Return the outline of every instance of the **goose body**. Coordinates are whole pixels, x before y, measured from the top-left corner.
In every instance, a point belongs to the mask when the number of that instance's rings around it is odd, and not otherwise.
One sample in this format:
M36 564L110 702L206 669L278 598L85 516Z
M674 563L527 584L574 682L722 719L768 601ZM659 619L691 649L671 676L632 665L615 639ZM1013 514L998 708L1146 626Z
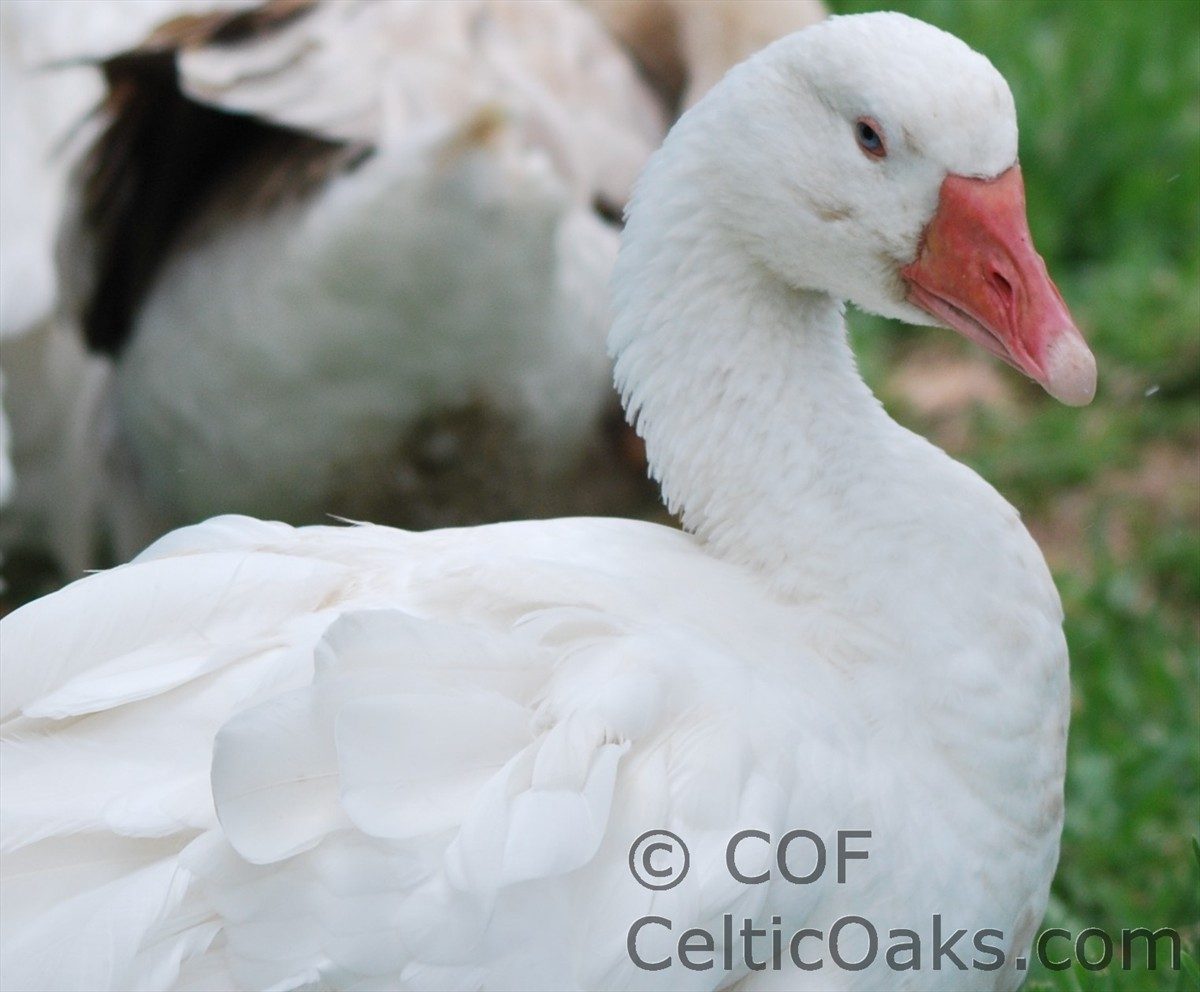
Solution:
M709 86L738 57L823 13L816 0L797 0L732 16L733 3L716 5L739 30L720 42L684 30L705 12L648 3L673 19L657 43L641 43L643 28L607 5L466 0L459 2L378 3L361 1L192 3L138 7L134 34L120 5L73 51L60 40L54 55L96 58L109 93L74 173L62 236L62 312L79 322L91 350L111 360L112 380L78 420L95 425L88 449L104 456L65 487L81 496L52 532L92 518L125 559L169 528L230 510L314 523L332 514L423 527L572 512L640 512L653 503L640 460L629 456L609 384L607 286L631 181L661 139L677 93ZM92 562L88 552L66 556L69 572ZM654 74L666 59L684 76ZM34 504L16 515L41 523Z
M593 203L622 204L633 176L663 135L662 111L628 59L589 14L573 3L527 5L490 1L465 3L272 5L234 16L169 22L143 46L106 63L114 100L130 88L135 98L111 105L109 128L96 146L72 236L99 260L80 275L79 309L91 345L114 356L112 497L118 546L129 554L168 527L232 509L309 522L335 512L428 525L543 509L592 444L599 444L607 402L605 286L617 248L617 231ZM531 506L469 479L522 478ZM163 103L186 107L168 140L159 138ZM179 74L175 83L160 80L164 44ZM129 182L141 191L133 209L119 198ZM213 145L225 149L215 168L205 158Z
M991 64L948 35L897 14L840 18L782 40L734 71L677 124L639 183L614 276L612 348L618 386L667 498L690 532L624 520L573 518L414 533L376 526L302 528L228 516L168 534L128 565L81 580L3 620L3 979L9 988L470 988L1015 989L1048 896L1060 835L1069 684L1060 603L1041 555L1013 509L979 477L889 418L858 376L842 324L842 296L912 321L933 319L913 298L956 299L937 276L948 257L973 273L1004 260L1024 302L959 328L989 333L1012 360L1070 402L1085 401L1095 368L1021 228L1012 97ZM870 831L865 859L806 884L737 881L726 866L727 844L741 830L809 830L835 852L838 831ZM827 934L847 915L868 919L884 943L863 969L839 968L819 941L800 950L816 971L789 962L760 970L724 937L725 918L792 934L807 927ZM676 887L653 892L630 877L630 844L654 829L670 830L689 845L691 870ZM692 927L714 933L712 969L681 967L678 938ZM889 932L913 930L924 949L912 970L888 967ZM937 937L962 929L957 966L932 957ZM841 960L857 962L870 950L861 927L840 942ZM886 163L857 121L866 113L892 141ZM745 847L748 875L772 868L769 846ZM984 201L996 238L963 222Z

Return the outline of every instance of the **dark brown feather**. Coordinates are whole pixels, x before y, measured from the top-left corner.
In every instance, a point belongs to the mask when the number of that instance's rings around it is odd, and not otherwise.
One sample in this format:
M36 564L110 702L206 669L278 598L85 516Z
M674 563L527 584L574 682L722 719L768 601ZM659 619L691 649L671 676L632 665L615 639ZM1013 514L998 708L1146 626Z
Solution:
M371 150L318 137L254 117L214 108L189 98L181 89L176 58L181 50L214 45L236 45L277 30L312 9L314 0L274 0L250 11L178 17L160 26L137 48L108 58L101 65L109 90L101 111L108 123L83 160L77 177L81 196L79 222L83 239L89 245L87 287L78 303L88 349L117 356L128 339L134 317L168 256L192 227L219 212L231 219L304 195L335 173L358 164Z

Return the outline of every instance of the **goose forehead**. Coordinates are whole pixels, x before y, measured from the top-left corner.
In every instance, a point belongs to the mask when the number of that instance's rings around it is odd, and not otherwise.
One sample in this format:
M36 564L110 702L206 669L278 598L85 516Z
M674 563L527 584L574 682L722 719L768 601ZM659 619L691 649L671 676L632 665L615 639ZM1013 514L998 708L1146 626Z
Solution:
M848 117L870 115L887 130L890 143L903 142L911 152L936 160L949 171L971 175L995 175L1015 162L1017 151L1016 112L1008 85L989 60L952 35L901 14L885 13L833 18L794 37L797 43L787 55L793 69L832 111Z

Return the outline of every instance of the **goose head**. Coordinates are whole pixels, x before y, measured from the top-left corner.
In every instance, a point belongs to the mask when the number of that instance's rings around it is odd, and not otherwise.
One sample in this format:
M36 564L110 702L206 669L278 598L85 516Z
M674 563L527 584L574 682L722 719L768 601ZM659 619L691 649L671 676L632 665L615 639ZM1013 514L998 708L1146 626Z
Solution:
M1031 241L1017 156L1017 127L1013 100L1007 84L991 63L952 35L902 14L878 13L833 18L778 41L738 67L681 121L661 153L692 165L675 179L703 197L710 218L760 266L795 289L819 291L878 314L912 323L950 327L1027 374L1060 401L1074 405L1089 403L1095 391L1096 363Z

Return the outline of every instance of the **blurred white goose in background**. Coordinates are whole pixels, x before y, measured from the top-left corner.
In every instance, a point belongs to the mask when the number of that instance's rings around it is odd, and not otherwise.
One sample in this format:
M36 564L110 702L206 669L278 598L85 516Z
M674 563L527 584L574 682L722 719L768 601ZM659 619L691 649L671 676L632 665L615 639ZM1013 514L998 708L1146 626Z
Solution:
M826 11L820 0L744 0L697 2L693 0L583 0L634 55L645 75L671 102L689 108L721 78L728 68L775 40L824 18Z
M203 8L209 11L249 6L253 0L97 0L86 3L45 3L40 0L5 0L0 6L0 388L0 448L0 505L15 497L0 520L0 542L42 546L75 573L90 561L96 539L95 511L103 488L105 436L100 416L107 384L106 363L88 356L77 322L61 308L54 247L67 196L70 167L87 145L89 116L104 95L103 78L94 63L135 44L160 21ZM16 419L15 439L9 428L9 415ZM20 467L20 484L16 485L14 462Z
M44 323L54 309L58 291L53 242L61 218L71 162L81 147L75 136L103 94L103 79L90 60L102 59L134 45L164 19L201 9L216 10L249 6L252 0L105 0L81 4L47 4L37 0L8 0L0 6L0 110L3 121L3 140L0 144L0 216L4 230L0 245L0 333L6 337L18 336Z
M91 350L113 359L113 382L103 391L67 390L79 403L66 418L86 426L81 469L52 504L69 505L65 523L41 524L49 505L37 487L13 509L16 530L74 528L69 568L89 563L91 522L101 517L123 559L168 527L235 510L311 523L333 513L421 527L560 512L638 511L650 504L641 458L626 458L602 343L608 323L606 286L616 250L619 219L633 178L660 140L674 107L762 43L821 17L816 0L763 5L647 3L633 19L620 5L492 0L403 3L276 0L265 4L146 6L147 16L73 37L76 52L101 58L109 97L76 173L62 244L62 313L78 320ZM43 453L54 445L33 440L24 447ZM65 48L62 32L40 28Z
M677 123L637 187L614 280L616 378L665 494L691 533L642 522L577 518L417 533L374 526L299 528L228 516L166 535L131 564L81 580L3 620L3 971L10 988L672 988L1015 989L1055 871L1061 823L1069 680L1059 601L1041 555L1012 508L978 476L890 419L859 377L844 331L842 299L913 323L944 322L1004 357L1069 404L1088 401L1096 366L1028 238L1012 96L990 62L947 34L898 14L836 18L776 43L729 75ZM735 947L733 972L722 969L722 917L825 930L851 912L879 929L912 928L930 948L934 913L951 929L1000 931L981 968L891 972L882 954L864 971L749 971ZM870 829L869 860L808 885L737 883L725 870L724 847L736 830L812 829L833 849L835 830ZM691 848L691 874L673 889L651 893L629 877L630 842L653 827L675 831ZM626 951L630 926L650 913L672 922L638 931L638 955L658 963L691 926L716 933L715 969L640 971ZM769 867L766 844L745 850L747 875ZM839 947L846 960L860 959L862 932Z

